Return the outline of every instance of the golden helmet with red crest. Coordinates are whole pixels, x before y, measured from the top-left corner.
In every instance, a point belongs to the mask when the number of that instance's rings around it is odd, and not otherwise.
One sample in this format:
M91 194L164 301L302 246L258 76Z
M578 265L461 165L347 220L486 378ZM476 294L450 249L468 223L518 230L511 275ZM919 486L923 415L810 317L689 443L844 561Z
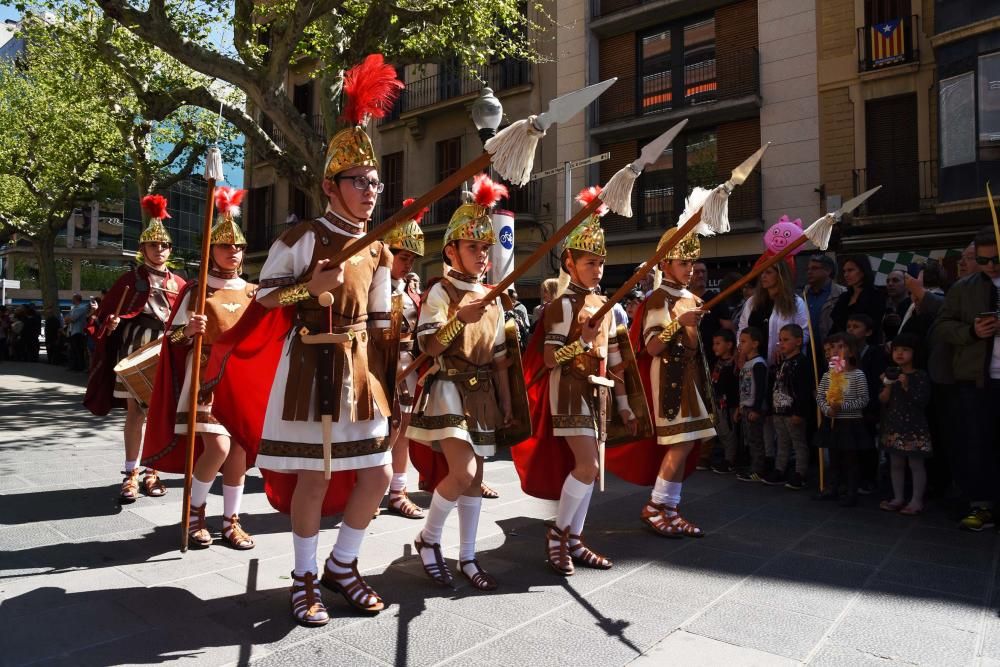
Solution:
M422 218L430 209L425 207L407 220L399 224L386 234L383 240L391 250L402 250L411 252L418 256L423 257L425 251L424 234L421 227ZM415 202L411 197L403 201L403 208Z
M500 199L508 196L508 188L502 184L494 182L485 174L480 173L474 179L472 190L472 201L459 206L451 217L444 236L443 245L447 246L452 241L465 240L485 242L492 245L497 241L490 213Z
M246 190L223 186L215 188L215 206L219 220L210 232L210 244L230 244L240 246L247 246L247 240L241 228L236 219L240 214L240 206Z
M600 223L600 218L608 212L608 207L602 203L594 213L585 221L570 232L563 244L563 251L570 250L576 250L591 253L605 258L607 254L605 239L605 233ZM575 200L586 206L599 197L602 190L600 186L592 186L582 190L577 196Z
M145 195L140 202L142 210L149 216L149 223L139 236L139 244L154 242L172 244L172 240L162 221L171 217L167 212L167 201L161 194Z

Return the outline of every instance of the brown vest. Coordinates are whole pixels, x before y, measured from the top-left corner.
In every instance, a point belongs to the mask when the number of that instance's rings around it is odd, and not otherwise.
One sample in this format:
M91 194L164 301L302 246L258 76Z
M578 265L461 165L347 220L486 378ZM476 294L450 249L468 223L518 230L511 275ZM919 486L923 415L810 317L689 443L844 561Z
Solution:
M447 369L452 368L462 371L471 370L475 367L483 367L493 363L497 329L503 314L499 307L494 303L487 307L483 316L478 322L466 325L455 340L441 356L448 362L442 365ZM446 279L439 282L450 300L448 316L453 317L461 307L479 299L482 295L472 291L462 290Z
M297 333L304 326L311 333L331 332L338 333L354 332L353 340L333 345L332 405L334 421L340 421L340 398L345 377L351 377L355 400L351 407L350 421L365 421L375 418L373 405L377 404L383 416L390 413L379 368L370 368L369 358L378 356L369 354L372 341L367 330L369 315L374 320L388 320L390 313L370 313L368 309L368 294L377 268L391 266L392 257L383 242L375 241L359 251L345 263L344 284L332 292L334 303L329 309L321 307L315 297L296 303L295 329ZM315 390L320 346L305 344L295 334L289 352L289 370L282 419L289 421L307 421L311 400L316 400L314 421L321 417L318 404L319 396ZM293 227L280 237L290 247L306 232L315 234L313 255L306 271L299 279L308 279L320 260L331 259L356 238L332 232L318 219Z
M659 357L653 361L660 364L659 385L656 390L661 416L669 420L697 415L698 411L697 402L697 391L700 387L709 416L712 410L711 393L704 356L700 353L700 338L695 348L687 348L685 332L683 326L673 337ZM696 297L678 297L663 289L657 289L650 295L645 304L646 312L662 308L666 309L672 321L685 312L700 307L702 301Z
M577 356L571 361L563 365L558 392L557 414L568 415L582 399L593 397L594 389L588 379L590 375L606 376L606 358L600 356L600 348L606 348L609 342L607 337L608 319L615 316L609 311L603 318L600 330L591 350ZM570 290L546 307L544 323L546 333L552 331L556 325L562 323L564 310L562 306L563 300L569 300L571 307L571 321L566 340L567 345L579 339L582 331L581 314L585 307L593 313L606 303L606 297L597 294L573 291L572 285Z

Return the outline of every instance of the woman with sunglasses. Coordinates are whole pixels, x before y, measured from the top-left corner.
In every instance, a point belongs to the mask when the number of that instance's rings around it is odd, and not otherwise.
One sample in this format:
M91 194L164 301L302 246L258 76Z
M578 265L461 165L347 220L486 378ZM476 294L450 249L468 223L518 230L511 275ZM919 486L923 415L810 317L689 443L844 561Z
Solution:
M160 195L147 195L141 201L142 210L149 216L149 223L139 237L138 266L118 279L104 299L97 313L98 341L91 368L84 404L95 415L104 416L114 407L127 407L124 431L125 454L124 475L119 499L122 504L133 503L138 497L140 489L138 460L140 456L145 418L144 408L129 394L124 384L113 374L115 365L148 343L161 337L178 294L185 284L184 279L170 272L166 265L172 248L172 240L162 221L170 217L166 210L166 199ZM154 469L148 468L143 473L141 491L150 497L164 496L166 490Z

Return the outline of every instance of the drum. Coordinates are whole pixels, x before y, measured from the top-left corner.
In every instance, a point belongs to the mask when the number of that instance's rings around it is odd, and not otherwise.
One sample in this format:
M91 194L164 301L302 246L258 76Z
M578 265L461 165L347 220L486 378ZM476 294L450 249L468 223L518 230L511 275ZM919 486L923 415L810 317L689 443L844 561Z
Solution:
M158 365L162 339L158 338L141 347L116 365L113 370L145 413L151 400Z

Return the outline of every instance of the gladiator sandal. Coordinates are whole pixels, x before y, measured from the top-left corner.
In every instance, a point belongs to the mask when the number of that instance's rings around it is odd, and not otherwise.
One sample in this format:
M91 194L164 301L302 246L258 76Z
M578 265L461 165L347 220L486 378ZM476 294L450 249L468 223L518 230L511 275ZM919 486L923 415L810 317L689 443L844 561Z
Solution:
M387 509L393 513L406 518L415 519L420 519L424 518L424 511L409 499L405 488L396 492L390 489Z
M207 547L212 544L213 540L209 531L207 530L205 516L207 503L203 503L200 507L191 506L188 519L188 532L189 542L194 546L203 547Z
M546 562L555 572L563 576L571 576L575 571L569 551L569 527L562 529L557 528L554 524L549 524L546 533ZM552 541L558 541L557 545L551 545Z
M432 549L434 553L434 562L430 564L425 563L421 557L420 560L424 570L428 577L438 585L447 587L453 585L453 576L446 564L442 555L440 544L429 544L423 541L422 533L415 539L414 544L419 558L423 549Z
M612 561L606 557L588 548L584 543L582 539L582 535L574 535L569 535L570 545L570 552L573 562L591 568L605 570L610 569L613 565Z
M155 470L147 468L144 473L142 484L143 492L147 495L153 497L159 497L165 495L166 489L162 483Z
M678 539L683 537L681 531L673 524L670 521L665 514L666 506L662 504L654 503L651 499L643 508L641 515L642 522L659 535L665 537Z
M486 484L481 482L481 494L483 498L490 499L496 499L500 497L500 493L495 490Z
M331 554L330 559L338 568L349 568L348 572L337 573L330 569L329 564L325 564L321 583L331 590L340 593L349 604L358 610L370 614L376 614L384 609L385 605L382 599L366 582L357 570L358 558L347 565L334 559Z
M329 616L322 600L320 590L315 578L315 573L307 572L300 577L292 573L293 584L291 588L291 604L293 616L303 626L316 627L326 625L329 621Z
M704 536L704 532L696 525L686 520L679 514L678 507L665 507L664 515L669 522L678 529L681 535L689 537L700 538Z
M140 470L134 469L130 472L123 471L124 479L121 487L119 500L121 504L130 504L137 500L139 492L139 478Z
M483 591L492 591L497 589L498 585L495 579L480 566L477 559L473 559L465 561L460 561L460 569L462 573L476 589ZM470 576L465 569L466 565L471 565L475 567L474 573Z
M254 538L242 528L238 514L234 514L229 517L224 519L222 534L232 548L238 550L249 550L254 548L255 544ZM204 507L201 511L204 512Z

